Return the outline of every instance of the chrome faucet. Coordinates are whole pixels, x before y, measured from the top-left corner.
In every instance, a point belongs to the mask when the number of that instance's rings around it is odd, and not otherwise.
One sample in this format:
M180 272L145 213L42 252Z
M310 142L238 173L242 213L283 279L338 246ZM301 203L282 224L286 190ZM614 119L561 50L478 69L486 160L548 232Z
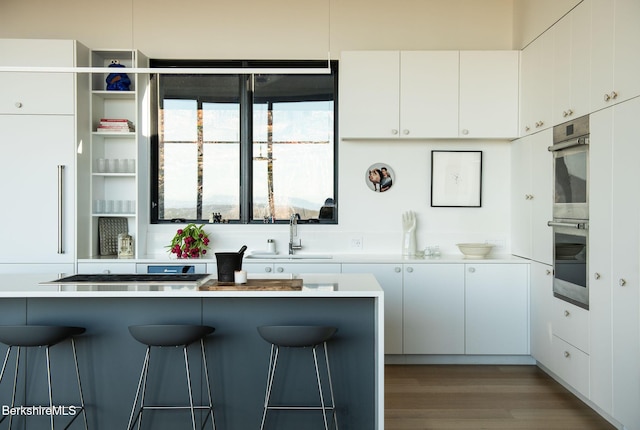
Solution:
M293 255L295 250L299 250L302 249L301 240L298 236L297 228L298 224L298 220L300 219L300 215L297 213L293 213L290 218L289 230L290 234L289 247L289 255Z

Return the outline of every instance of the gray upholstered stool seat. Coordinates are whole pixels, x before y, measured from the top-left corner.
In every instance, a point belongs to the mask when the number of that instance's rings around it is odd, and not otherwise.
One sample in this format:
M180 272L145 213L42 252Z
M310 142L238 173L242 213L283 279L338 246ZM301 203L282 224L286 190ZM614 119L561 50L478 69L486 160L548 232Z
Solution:
M268 410L299 410L321 411L325 430L329 429L329 420L326 413L330 411L333 417L332 424L336 430L338 429L333 388L330 370L327 343L337 331L337 327L309 325L275 325L271 326L261 326L256 328L263 339L271 344L271 349L261 426L261 430L265 428L267 414ZM320 405L275 405L271 403L271 397L280 347L289 348L310 348L313 356ZM318 363L317 349L321 345L324 352L325 371L331 400L330 404L325 404L325 396L322 384L322 380Z
M17 348L15 370L12 396L10 406L13 410L15 406L16 393L22 348L45 347L46 367L49 406L52 411L54 406L53 397L50 357L50 348L66 340L70 340L73 355L74 365L77 380L80 405L62 405L66 406L74 406L74 413L65 428L69 427L78 417L83 416L85 430L88 428L84 401L75 345L74 336L82 334L86 331L85 327L46 325L2 325L0 329L0 342L8 346L0 374L0 385L2 382L9 358L13 349ZM54 429L54 420L55 414L50 414L50 421L51 429ZM9 414L9 430L12 425L13 415ZM1 424L8 415L4 415L0 420ZM27 368L27 373L31 370Z
M144 361L129 421L128 429L132 429L138 420L138 428L141 428L143 412L147 410L190 410L192 429L197 430L195 410L207 410L200 428L204 428L207 420L211 418L211 426L215 430L215 424L212 398L207 365L204 338L216 330L212 327L203 325L161 324L159 325L144 325L130 326L129 330L133 338L143 344L147 345ZM145 399L151 351L155 347L182 347L186 372L186 382L189 400L189 406L171 405L145 405ZM194 405L193 394L188 356L188 346L199 341L208 401L208 405Z

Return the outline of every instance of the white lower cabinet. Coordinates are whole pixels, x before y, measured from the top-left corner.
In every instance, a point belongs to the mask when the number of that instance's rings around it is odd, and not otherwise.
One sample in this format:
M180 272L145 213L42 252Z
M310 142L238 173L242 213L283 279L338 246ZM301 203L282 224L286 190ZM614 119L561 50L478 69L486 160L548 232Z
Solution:
M341 273L341 265L338 263L277 263L267 262L247 263L245 259L242 265L243 270L253 274L262 273L268 274L301 273Z
M530 325L530 344L531 354L537 362L548 368L551 362L553 337L552 326L553 305L554 301L553 292L553 267L548 265L532 261L530 264L530 306L531 310Z
M384 291L384 322L385 354L403 354L403 279L402 264L342 264L342 273L372 273Z
M586 397L589 397L589 311L554 297L552 305L552 329L553 333L552 344L552 356L548 365L549 369L577 391Z
M589 395L589 355L562 339L554 335L552 343L552 356L550 364L550 369L566 383L578 392L586 397Z
M518 355L529 354L529 283L528 264L465 264L465 352L472 355L495 354Z
M404 266L404 307L403 324L404 354L465 354L465 309L464 304L465 296L464 264L413 264Z

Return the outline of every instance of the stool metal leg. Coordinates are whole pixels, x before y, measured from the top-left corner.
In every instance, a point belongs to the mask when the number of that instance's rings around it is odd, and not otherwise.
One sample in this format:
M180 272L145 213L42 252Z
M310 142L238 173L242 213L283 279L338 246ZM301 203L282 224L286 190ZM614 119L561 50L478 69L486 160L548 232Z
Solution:
M321 404L321 409L322 411L325 430L328 430L328 424L326 414L326 410L323 393L321 380L318 365L317 355L316 351L317 345L313 345L312 351L314 362L319 393L320 400Z
M208 404L209 408L208 415L205 415L205 418L202 424L203 429L207 419L209 416L212 424L212 429L215 430L215 422L213 408L213 404L211 392L211 387L210 385L208 369L206 357L206 353L204 343L204 339L200 340L202 358L203 362L204 375L206 383L208 399L209 403Z
M50 362L50 346L47 345L45 348L46 363L48 390L49 401L50 411L53 411L52 387L51 375ZM54 430L54 413L50 413L51 430Z
M333 419L335 427L335 430L338 430L337 415L335 407L334 391L333 388L332 379L330 369L327 344L328 343L324 342L324 351L328 378L330 391L331 401L333 415Z
M73 357L76 373L79 392L81 407L81 412L83 415L84 424L85 430L88 430L88 425L85 406L83 393L79 370L76 349L75 342L72 336L71 340ZM75 420L75 416L71 421Z
M2 382L8 361L9 358L12 350L12 346L9 346L5 355L5 359L4 359L2 368L0 372L0 383ZM14 376L14 383L12 399L11 407L14 407L15 395L16 383L17 373ZM1 418L0 419L0 423L2 423L6 417L6 415ZM11 414L9 414L10 418L9 423L9 428L11 428ZM17 366L16 369L17 371Z
M195 414L193 397L191 381L190 372L188 361L188 355L187 348L186 344L183 348L187 381L190 406L190 410L192 422L192 426L193 430L196 430Z
M147 347L143 364L136 393L127 429L131 430L133 425L139 419L138 428L140 428L144 403L144 393L146 386L146 379L148 370L148 366L150 354L150 347ZM136 414L137 405L140 397L141 387L142 389L142 398L140 401L140 411Z
M13 391L11 403L11 408L13 409L15 405L15 401L17 385L19 366L21 351L21 347L17 347L16 358L16 363L14 375ZM9 422L9 429L11 428L12 424L12 415L10 415Z
M268 371L267 384L265 395L263 414L260 429L263 430L265 425L266 417L269 406L269 402L273 383L279 350L278 346L272 344L271 349Z

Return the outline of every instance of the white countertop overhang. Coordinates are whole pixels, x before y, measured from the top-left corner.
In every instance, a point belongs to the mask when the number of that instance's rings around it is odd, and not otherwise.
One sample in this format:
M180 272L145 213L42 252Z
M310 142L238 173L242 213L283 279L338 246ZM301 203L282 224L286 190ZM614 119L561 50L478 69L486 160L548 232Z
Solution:
M27 274L9 274L0 276L0 298L19 298L36 297L40 298L81 297L158 297L162 298L173 297L257 297L261 298L272 297L332 297L366 297L379 298L383 296L383 291L373 275L369 274L299 274L294 277L303 280L303 291L257 291L235 290L213 291L199 289L199 286L216 277L213 274L199 281L188 284L175 284L151 282L129 283L67 283L63 284L51 283L57 279L57 275ZM257 275L252 278L264 278L264 275Z

